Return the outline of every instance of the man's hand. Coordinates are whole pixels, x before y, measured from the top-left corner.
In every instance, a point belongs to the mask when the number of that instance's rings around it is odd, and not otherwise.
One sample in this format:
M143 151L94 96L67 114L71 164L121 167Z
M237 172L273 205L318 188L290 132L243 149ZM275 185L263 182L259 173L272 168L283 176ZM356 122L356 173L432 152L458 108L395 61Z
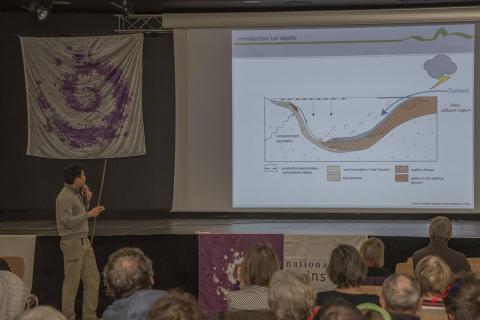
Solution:
M105 210L105 207L103 206L97 206L95 207L89 211L88 212L90 218L94 218L98 216L99 214Z
M91 199L93 194L87 185L85 185L83 189L83 194L84 198L88 201L86 202L90 202Z

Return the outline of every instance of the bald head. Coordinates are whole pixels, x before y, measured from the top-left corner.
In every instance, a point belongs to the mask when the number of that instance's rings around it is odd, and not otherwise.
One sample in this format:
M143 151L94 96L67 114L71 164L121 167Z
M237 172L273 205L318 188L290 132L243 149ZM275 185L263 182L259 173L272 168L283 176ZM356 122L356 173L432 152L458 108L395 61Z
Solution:
M391 274L384 282L382 289L382 297L383 307L390 312L416 313L419 307L421 300L421 293L419 284L413 277L403 274Z

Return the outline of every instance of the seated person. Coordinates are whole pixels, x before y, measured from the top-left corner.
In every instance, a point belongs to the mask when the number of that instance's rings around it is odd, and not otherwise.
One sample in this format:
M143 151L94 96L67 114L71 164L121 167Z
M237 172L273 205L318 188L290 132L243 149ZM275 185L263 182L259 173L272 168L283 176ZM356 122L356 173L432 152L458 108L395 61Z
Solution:
M11 320L13 319L24 311L25 305L30 292L30 290L18 276L12 272L8 271L0 271L0 320Z
M146 318L137 318L140 320L146 319L147 320L205 320L205 316L202 311L193 295L178 290L174 290L163 296L155 302L148 315Z
M0 259L0 271L11 271L10 267L5 259L1 258Z
M453 273L458 273L462 271L470 271L471 269L465 255L448 247L448 242L452 235L452 224L448 218L439 216L433 219L430 224L429 229L430 244L424 248L416 251L413 255L413 266L415 267L421 259L429 255L433 255L438 256L444 260L450 268Z
M379 305L379 297L376 295L366 294L361 291L360 286L366 277L367 269L360 254L357 249L350 245L341 244L332 251L327 269L327 273L330 279L337 287L335 291L318 292L316 296L316 304L321 305L328 298L331 296L340 296L346 300L356 305L363 303L370 302Z
M350 302L338 296L333 296L325 300L320 309L320 310L313 320L361 320L365 319L360 311Z
M280 263L276 253L270 243L257 243L247 251L239 268L239 280L241 289L236 291L232 291L226 294L229 311L250 310L270 310L268 303L268 289L272 275L280 269Z
M472 273L467 273L460 276L457 276L452 285L445 291L444 296L445 296L444 301L448 318L452 320L476 320L480 319L480 280Z
M154 283L153 265L151 260L138 248L125 247L118 250L110 255L103 272L104 278L104 282L107 294L117 299L103 312L103 320L133 320L144 319L152 306L160 297L167 293L164 291L151 289Z
M426 256L418 263L415 269L415 277L420 284L422 296L422 311L420 314L428 312L428 314L432 315L436 312L438 316L445 318L446 315L442 297L444 291L452 281L453 277L452 273L449 267L440 257L434 256Z
M384 268L384 244L379 238L373 237L365 241L360 250L364 262L368 270L367 276L361 285L376 285L381 286L386 277L387 277L391 274L390 270Z
M59 311L49 306L40 306L29 310L23 313L18 317L14 320L66 320L65 316Z
M272 311L275 315L277 320L306 320L312 316L315 298L313 289L311 285L310 279L307 275L287 270L280 270L275 273L272 278L270 283L269 298L269 304Z
M408 275L397 273L389 276L384 282L382 289L381 306L389 312L392 320L420 320L420 318L417 314L421 307L421 292L419 283L412 277Z
M391 317L389 313L384 309L377 305L370 303L364 303L356 306L357 309L361 312L365 319L366 320L391 320Z

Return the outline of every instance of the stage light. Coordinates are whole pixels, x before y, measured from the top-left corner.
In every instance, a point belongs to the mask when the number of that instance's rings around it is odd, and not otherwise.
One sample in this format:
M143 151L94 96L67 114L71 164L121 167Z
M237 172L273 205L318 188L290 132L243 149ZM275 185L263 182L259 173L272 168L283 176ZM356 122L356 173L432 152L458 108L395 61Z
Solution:
M37 1L33 0L28 6L23 6L23 8L34 14L36 20L41 23L45 22L49 19L50 15L50 9L46 7L41 3Z
M133 7L131 1L127 0L123 0L118 3L114 1L110 1L110 4L115 7L121 10L122 11L122 15L126 17L127 16L132 15L134 14Z

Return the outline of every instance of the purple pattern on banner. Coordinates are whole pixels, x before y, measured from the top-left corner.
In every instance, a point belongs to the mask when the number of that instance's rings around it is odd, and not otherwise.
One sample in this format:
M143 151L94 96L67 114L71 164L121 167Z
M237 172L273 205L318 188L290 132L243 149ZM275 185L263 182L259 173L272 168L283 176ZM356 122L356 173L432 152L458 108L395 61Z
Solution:
M258 242L268 242L272 244L280 260L283 261L283 235L277 234L219 234L215 235L211 234L199 235L199 302L210 318L220 311L227 310L225 294L230 291L238 289L236 282L236 275L238 266L241 262L244 255L252 245Z
M60 140L75 148L80 148L104 144L119 136L119 132L128 116L126 110L131 100L128 83L124 80L123 72L119 67L109 64L98 62L92 59L91 51L87 54L76 52L69 46L64 50L70 54L72 67L68 68L59 58L54 58L54 63L63 75L59 82L54 84L58 92L51 93L42 87L42 81L37 80L36 99L46 118L45 128L48 132L56 134ZM67 116L59 114L50 104L47 97L51 94L58 95L59 92L63 96L65 104L64 110ZM111 111L106 114L100 110L105 104L102 94L102 89L107 87L104 91L113 96L113 106L107 106ZM84 113L83 124L71 120L78 119L78 115L70 118L67 114ZM93 124L87 119L95 119L100 117L101 122Z

